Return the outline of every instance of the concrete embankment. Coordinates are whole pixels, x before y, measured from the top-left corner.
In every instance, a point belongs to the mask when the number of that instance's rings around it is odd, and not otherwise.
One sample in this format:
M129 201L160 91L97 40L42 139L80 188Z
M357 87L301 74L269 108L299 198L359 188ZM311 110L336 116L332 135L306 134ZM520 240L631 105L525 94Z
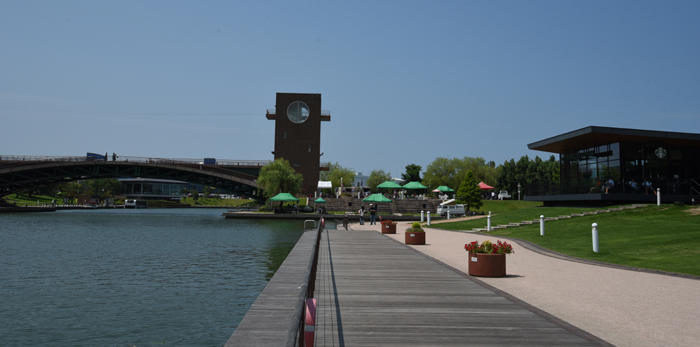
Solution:
M19 207L0 207L0 213L17 213L38 212L52 212L56 211L56 208L50 207L21 207L17 206Z
M321 215L317 214L309 214L301 213L297 214L289 213L279 213L281 214L258 212L227 212L223 214L223 217L231 219L276 219L299 220L303 220L312 219L316 220L321 218L342 224L344 218L347 218L350 223L354 223L359 222L359 215L328 214ZM383 220L402 221L420 221L420 216L410 216L381 216ZM365 222L369 223L370 217L365 215ZM431 220L441 220L443 217L436 217ZM378 224L380 221L378 218L377 220Z

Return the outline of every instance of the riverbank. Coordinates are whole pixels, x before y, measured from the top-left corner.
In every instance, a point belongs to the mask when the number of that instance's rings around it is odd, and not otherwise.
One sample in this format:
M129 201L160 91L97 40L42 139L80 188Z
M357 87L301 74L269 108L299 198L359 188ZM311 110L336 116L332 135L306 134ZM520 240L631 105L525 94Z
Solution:
M359 215L330 214L300 213L296 214L288 213L256 212L244 211L238 212L230 211L223 214L224 217L228 219L280 219L297 220L318 219L323 218L329 221L334 221L341 224L346 217L349 223L359 223ZM393 215L391 216L381 216L383 220L401 221L412 222L421 220L419 215L411 215L401 216ZM369 225L369 216L365 216L365 222ZM443 219L442 217L438 217L431 220L439 220ZM376 223L381 223L378 219Z
M55 212L57 208L45 207L21 207L17 206L15 207L0 207L0 213L18 213L39 212Z

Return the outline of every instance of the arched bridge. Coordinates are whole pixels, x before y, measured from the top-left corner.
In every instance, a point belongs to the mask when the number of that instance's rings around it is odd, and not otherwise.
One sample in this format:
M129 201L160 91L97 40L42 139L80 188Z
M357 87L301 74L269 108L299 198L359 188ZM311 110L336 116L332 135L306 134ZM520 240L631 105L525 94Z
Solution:
M121 178L130 177L153 178L177 180L206 185L228 190L239 195L259 199L261 194L256 181L261 167L270 161L247 161L225 160L207 161L195 159L170 159L121 156L114 160L100 156L22 156L0 155L0 196L16 193L48 184L95 178Z

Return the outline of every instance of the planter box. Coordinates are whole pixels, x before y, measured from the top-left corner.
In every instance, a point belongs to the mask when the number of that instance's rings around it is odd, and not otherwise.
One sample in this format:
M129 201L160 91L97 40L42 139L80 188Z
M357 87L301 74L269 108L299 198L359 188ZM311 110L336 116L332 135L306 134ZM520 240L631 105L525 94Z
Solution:
M506 254L497 254L475 253L469 253L469 275L473 276L490 277L502 277L506 275Z
M424 245L426 237L425 236L426 232L405 231L405 244L420 245Z
M396 234L396 224L392 224L394 225L382 225L381 230L383 234Z

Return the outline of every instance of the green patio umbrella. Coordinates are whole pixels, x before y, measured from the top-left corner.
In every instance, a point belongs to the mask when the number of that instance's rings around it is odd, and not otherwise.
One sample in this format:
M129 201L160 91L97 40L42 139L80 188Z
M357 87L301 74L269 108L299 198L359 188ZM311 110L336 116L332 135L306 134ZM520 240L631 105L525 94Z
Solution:
M270 201L283 202L288 202L293 201L298 202L299 200L292 195L288 193L279 193L279 194L271 198L270 197Z
M327 203L327 201L320 197L318 198L314 201L314 210L317 210L315 205L318 203L320 204L321 203Z
M413 181L415 182L410 182L403 186L404 189L427 189L427 187L423 185L419 182L417 182Z
M381 184L377 186L377 188L392 189L402 189L403 187L395 182L393 181L386 181Z
M371 194L371 195L361 201L366 202L383 203L387 203L393 201L380 194Z
M452 189L446 186L440 186L436 188L438 190L442 192L454 192L454 189Z

